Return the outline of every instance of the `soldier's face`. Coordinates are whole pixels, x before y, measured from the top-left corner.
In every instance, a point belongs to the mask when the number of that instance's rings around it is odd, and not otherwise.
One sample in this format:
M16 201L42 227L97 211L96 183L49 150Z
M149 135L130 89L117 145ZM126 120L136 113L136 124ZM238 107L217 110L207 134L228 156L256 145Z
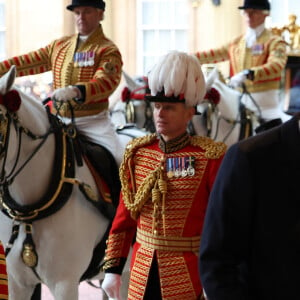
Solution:
M195 113L195 109L191 107L186 107L184 103L156 102L154 104L154 120L157 133L161 134L166 142L175 138L184 133L187 129L188 122L189 122Z
M103 10L91 7L87 7L81 6L83 7L75 7L73 11L75 16L75 20L78 31L81 35L88 35L94 31L98 26L99 22L103 20Z
M247 24L250 28L255 28L264 23L265 19L267 16L262 10L254 9L244 9L242 13L244 16L245 20Z

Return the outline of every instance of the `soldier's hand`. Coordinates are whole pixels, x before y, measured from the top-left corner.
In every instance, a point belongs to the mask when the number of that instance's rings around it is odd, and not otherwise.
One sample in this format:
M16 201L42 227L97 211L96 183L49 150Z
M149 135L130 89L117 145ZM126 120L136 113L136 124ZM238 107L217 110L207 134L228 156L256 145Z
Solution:
M111 300L121 300L120 296L121 280L121 275L112 273L106 273L103 281L101 286L104 291Z
M244 81L245 81L247 77L245 73L244 72L243 70L242 72L240 72L230 78L229 85L230 86L234 88L240 87Z
M51 98L57 101L68 101L74 99L80 98L80 91L77 87L73 86L70 86L66 87L57 89L52 93L52 97Z

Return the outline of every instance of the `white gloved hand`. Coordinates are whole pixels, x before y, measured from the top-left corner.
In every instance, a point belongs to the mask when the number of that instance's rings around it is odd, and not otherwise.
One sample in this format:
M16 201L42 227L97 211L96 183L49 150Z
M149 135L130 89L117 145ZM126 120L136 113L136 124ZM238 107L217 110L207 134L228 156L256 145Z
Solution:
M111 300L121 300L120 296L121 280L121 275L112 273L106 273L103 281L101 287L107 295Z
M60 88L55 90L52 94L52 98L58 101L68 101L75 98L80 98L80 92L78 88L74 86L67 86L69 87Z
M229 85L230 86L234 88L240 87L245 80L247 79L247 75L246 75L243 70L242 72L240 72L230 78Z

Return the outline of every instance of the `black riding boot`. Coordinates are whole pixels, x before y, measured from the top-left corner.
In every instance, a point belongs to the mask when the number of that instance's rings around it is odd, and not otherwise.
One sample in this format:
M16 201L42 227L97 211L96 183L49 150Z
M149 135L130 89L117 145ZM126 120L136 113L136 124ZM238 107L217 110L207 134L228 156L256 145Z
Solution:
M35 289L31 298L31 300L41 300L41 284L37 284L39 285L36 285Z

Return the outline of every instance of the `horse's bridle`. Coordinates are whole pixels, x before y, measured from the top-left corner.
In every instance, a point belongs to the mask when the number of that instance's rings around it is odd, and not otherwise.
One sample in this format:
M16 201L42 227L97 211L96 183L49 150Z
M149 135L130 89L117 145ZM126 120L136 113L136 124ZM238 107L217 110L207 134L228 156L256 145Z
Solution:
M45 142L50 134L53 133L53 128L50 126L46 133L42 135L37 135L28 129L22 126L18 117L16 113L12 113L8 111L4 112L1 108L0 111L0 155L3 159L3 161L0 173L0 185L6 184L9 185L13 182L14 179L28 163L32 158L35 155ZM8 137L10 133L10 128L12 123L13 123L18 139L18 143L16 159L13 167L11 171L7 174L5 172L5 167L7 158L9 143ZM40 142L26 160L22 164L18 169L16 169L19 159L20 152L22 140L22 132L33 140L40 140Z
M135 124L137 122L136 115L136 110L133 103L132 104L132 100L136 100L145 101L146 107L144 112L145 122L143 126L144 129L151 132L154 132L155 130L153 122L153 113L150 102L144 99L145 95L149 90L149 88L148 84L139 87L130 92L129 89L125 99L123 100L126 102L125 107L125 114L126 122ZM142 90L146 90L146 93L137 93Z
M67 125L63 124L56 115L51 114L49 107L46 105L46 109L50 125L45 134L40 135L36 135L21 124L17 114L4 111L0 109L0 153L3 157L3 161L0 175L0 209L9 217L13 219L13 223L11 236L6 248L6 256L9 253L18 235L20 225L24 223L26 236L23 244L22 257L24 264L31 268L38 279L41 280L36 270L38 259L32 235L32 222L48 216L59 210L68 200L72 192L74 185L78 185L80 190L85 197L95 201L89 185L75 177L75 163L76 159L74 140L76 137L76 129L73 124ZM24 212L21 206L11 197L8 188L16 177L38 151L53 132L56 146L52 178L49 188L45 195L40 199L40 203L33 205L27 205ZM9 135L12 122L18 138L17 156L16 161L18 162L21 150L21 138L24 133L33 140L41 140L34 150L18 169L16 169L17 162L15 164L7 176L5 173L5 167L7 156L7 152L9 145ZM100 254L104 248L109 228L106 234L98 245ZM86 276L89 274L91 265L82 276ZM46 98L44 104L48 102ZM93 260L94 264L98 260Z
M240 124L241 127L238 140L242 140L243 139L251 136L253 131L252 120L251 122L253 116L253 112L245 107L241 102L243 95L248 95L253 103L257 108L259 116L258 117L258 121L259 123L263 122L261 115L261 111L259 106L251 95L244 86L242 93L239 98L239 107L238 112L235 118L228 118L222 115L217 112L218 115L217 120L216 131L212 137L212 116L214 112L218 109L217 105L212 102L208 100L208 106L206 112L206 120L207 136L215 140L218 135L220 125L220 121L222 120L231 125L232 125L230 129L222 141L225 142L228 138L236 126Z

